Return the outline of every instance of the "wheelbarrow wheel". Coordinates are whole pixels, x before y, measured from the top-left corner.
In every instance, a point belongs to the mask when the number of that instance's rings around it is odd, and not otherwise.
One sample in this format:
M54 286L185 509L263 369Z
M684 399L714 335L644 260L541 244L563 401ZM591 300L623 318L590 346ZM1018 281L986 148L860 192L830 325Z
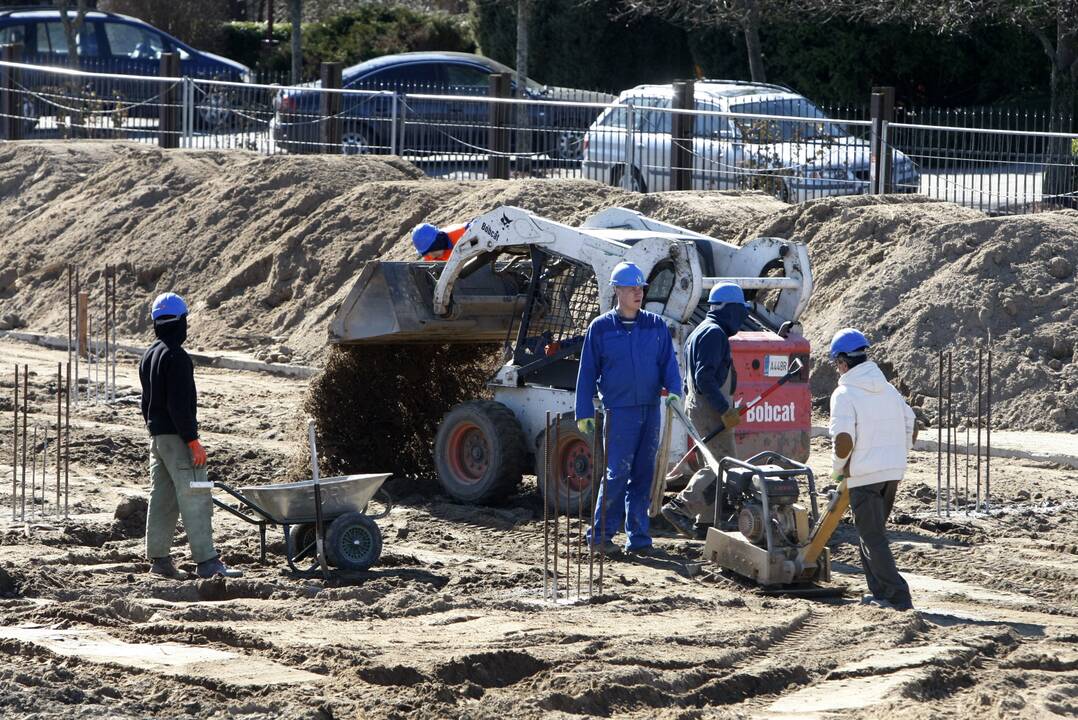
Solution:
M358 512L350 512L338 517L330 523L326 535L326 548L327 560L338 568L344 570L367 570L379 560L382 549L382 535L378 526L370 517Z
M316 544L315 525L310 522L291 526L289 530L288 543L288 552L293 561L309 557L313 558L316 552Z

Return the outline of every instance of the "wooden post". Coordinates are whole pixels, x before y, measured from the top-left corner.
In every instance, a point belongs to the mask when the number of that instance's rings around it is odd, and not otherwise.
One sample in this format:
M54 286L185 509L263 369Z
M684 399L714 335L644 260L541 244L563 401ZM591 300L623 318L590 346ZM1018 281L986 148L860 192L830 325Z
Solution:
M693 150L693 130L695 115L672 112L672 150L670 158L673 190L692 190ZM690 81L681 81L673 83L673 110L694 110L694 83Z
M509 164L510 140L509 119L511 115L511 107L508 103L491 102L489 112L490 124L488 132L488 179L509 179L510 162ZM489 95L493 98L511 98L510 74L496 73L489 76Z
M883 121L884 95L875 92L871 95L870 104L870 185L869 194L880 194L882 189L881 175L883 156Z
M320 145L322 153L342 153L341 145L342 137L341 94L334 92L321 92L320 97ZM337 62L323 62L320 66L320 76L323 89L340 89L342 85L342 77L343 63Z
M159 127L158 139L159 147L164 148L178 148L180 143L180 101L181 93L179 84L172 81L161 81L160 86ZM180 76L180 59L177 53L163 53L160 57L159 75L163 78L175 78Z
M23 98L19 90L19 68L0 67L0 136L8 140L16 140L21 139L23 126ZM22 57L22 44L8 44L0 46L0 60L8 62L20 62Z
M890 138L881 138L879 158L880 173L879 185L883 193L893 193L894 162L894 152L890 145ZM894 121L895 87L884 86L872 88L873 96L881 95L879 114L883 121L890 123Z

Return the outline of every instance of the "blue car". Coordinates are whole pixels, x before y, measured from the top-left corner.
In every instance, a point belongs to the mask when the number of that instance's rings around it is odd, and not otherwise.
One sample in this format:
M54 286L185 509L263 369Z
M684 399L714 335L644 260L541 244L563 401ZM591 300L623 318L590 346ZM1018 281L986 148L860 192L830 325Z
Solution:
M76 37L76 49L80 68L89 71L151 76L160 75L160 56L164 53L177 53L180 58L181 74L191 77L249 83L254 79L251 70L241 63L210 53L196 49L136 18L102 11L89 11ZM0 9L0 44L20 43L23 47L23 61L30 64L68 67L69 50L59 10L37 9ZM98 97L129 104L148 100L160 91L156 84L102 80L92 82L88 89ZM219 98L215 101L200 103L199 120L203 126L214 127L225 123L231 115L226 102ZM49 109L48 92L39 92L37 97L27 97L24 101L23 116L36 120L37 116L57 114ZM57 75L23 72L32 88L61 84ZM157 105L149 104L132 110L146 114L157 114Z
M390 153L393 134L392 119L396 113L398 147L404 155L482 154L489 145L488 135L490 103L484 102L404 98L405 94L488 96L490 75L503 72L515 78L515 70L490 59L472 54L452 52L412 52L379 57L344 69L341 84L346 89L381 91L382 95L359 96L346 94L341 96L342 138L340 150L345 153ZM586 129L603 108L527 105L521 124L512 110L509 114L509 125L530 127L530 153L567 158L580 157L580 143ZM320 152L320 82L308 86L281 90L275 101L276 112L272 127L277 147L290 152ZM614 99L610 94L543 86L528 78L522 95L529 100L566 100L605 103ZM511 148L515 151L517 133L510 133ZM510 89L516 94L515 80Z

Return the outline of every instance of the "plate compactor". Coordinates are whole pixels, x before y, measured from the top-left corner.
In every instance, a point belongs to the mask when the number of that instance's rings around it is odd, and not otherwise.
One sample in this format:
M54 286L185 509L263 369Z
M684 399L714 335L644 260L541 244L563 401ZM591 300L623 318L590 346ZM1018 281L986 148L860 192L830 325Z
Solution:
M713 524L708 530L702 559L756 583L765 589L795 592L813 589L829 594L839 589L822 588L817 584L831 581L830 553L827 543L849 505L849 495L844 478L829 495L828 505L821 516L818 510L814 472L808 466L771 451L761 452L744 461L731 457L716 459L703 444L698 442L706 463L716 474ZM691 423L679 408L678 413L692 436L697 434ZM807 492L808 506L801 502L802 481Z

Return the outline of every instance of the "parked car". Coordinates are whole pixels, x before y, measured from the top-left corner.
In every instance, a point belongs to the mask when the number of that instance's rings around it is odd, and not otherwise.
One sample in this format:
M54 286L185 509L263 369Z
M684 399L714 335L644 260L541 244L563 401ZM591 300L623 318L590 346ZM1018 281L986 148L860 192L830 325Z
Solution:
M870 183L870 148L867 141L852 134L845 124L830 119L808 99L781 85L722 80L707 80L694 83L695 109L702 112L740 114L733 117L726 115L693 115L692 186L699 189L753 188L767 190L782 200L797 202L816 197L866 193ZM672 85L641 85L625 92L597 118L585 136L583 151L583 176L606 183L622 184L631 166L630 186L641 192L671 190L672 114L673 89ZM903 153L893 151L891 176L896 192L918 192L920 172ZM629 106L633 107L632 146L627 149Z
M489 103L415 98L405 98L405 94L451 95L488 97L490 76L498 72L515 76L514 70L491 59L472 54L452 52L411 52L380 57L346 68L342 73L343 88L383 92L379 95L343 94L340 112L343 121L341 151L346 153L389 152L393 134L392 119L396 113L398 132L405 132L403 146L411 152L441 154L449 153L482 154L488 145ZM528 104L521 122L510 114L510 125L530 128L531 152L555 157L580 159L583 133L602 109L598 107L562 107ZM283 89L277 96L272 131L277 146L290 152L320 152L320 81L306 86ZM611 94L546 86L527 78L523 94L525 98L547 101L570 100L607 104L615 99ZM515 150L517 133L510 133L511 143ZM516 94L515 79L510 88Z
M102 11L89 11L76 37L76 50L80 68L89 71L151 76L160 75L160 59L163 52L179 54L181 74L190 77L250 83L253 79L251 70L242 64L215 54L196 49L136 18ZM0 13L0 44L18 43L23 46L23 61L30 64L68 67L69 50L59 10L39 9L2 9ZM159 111L154 102L138 105L158 95L161 86L154 83L97 79L81 89L108 102L130 107L135 114L154 115ZM30 118L53 114L48 86L63 84L61 76L23 71L35 94L24 99L24 116ZM225 123L230 116L227 93L217 93L197 102L199 120L203 126L215 127Z

